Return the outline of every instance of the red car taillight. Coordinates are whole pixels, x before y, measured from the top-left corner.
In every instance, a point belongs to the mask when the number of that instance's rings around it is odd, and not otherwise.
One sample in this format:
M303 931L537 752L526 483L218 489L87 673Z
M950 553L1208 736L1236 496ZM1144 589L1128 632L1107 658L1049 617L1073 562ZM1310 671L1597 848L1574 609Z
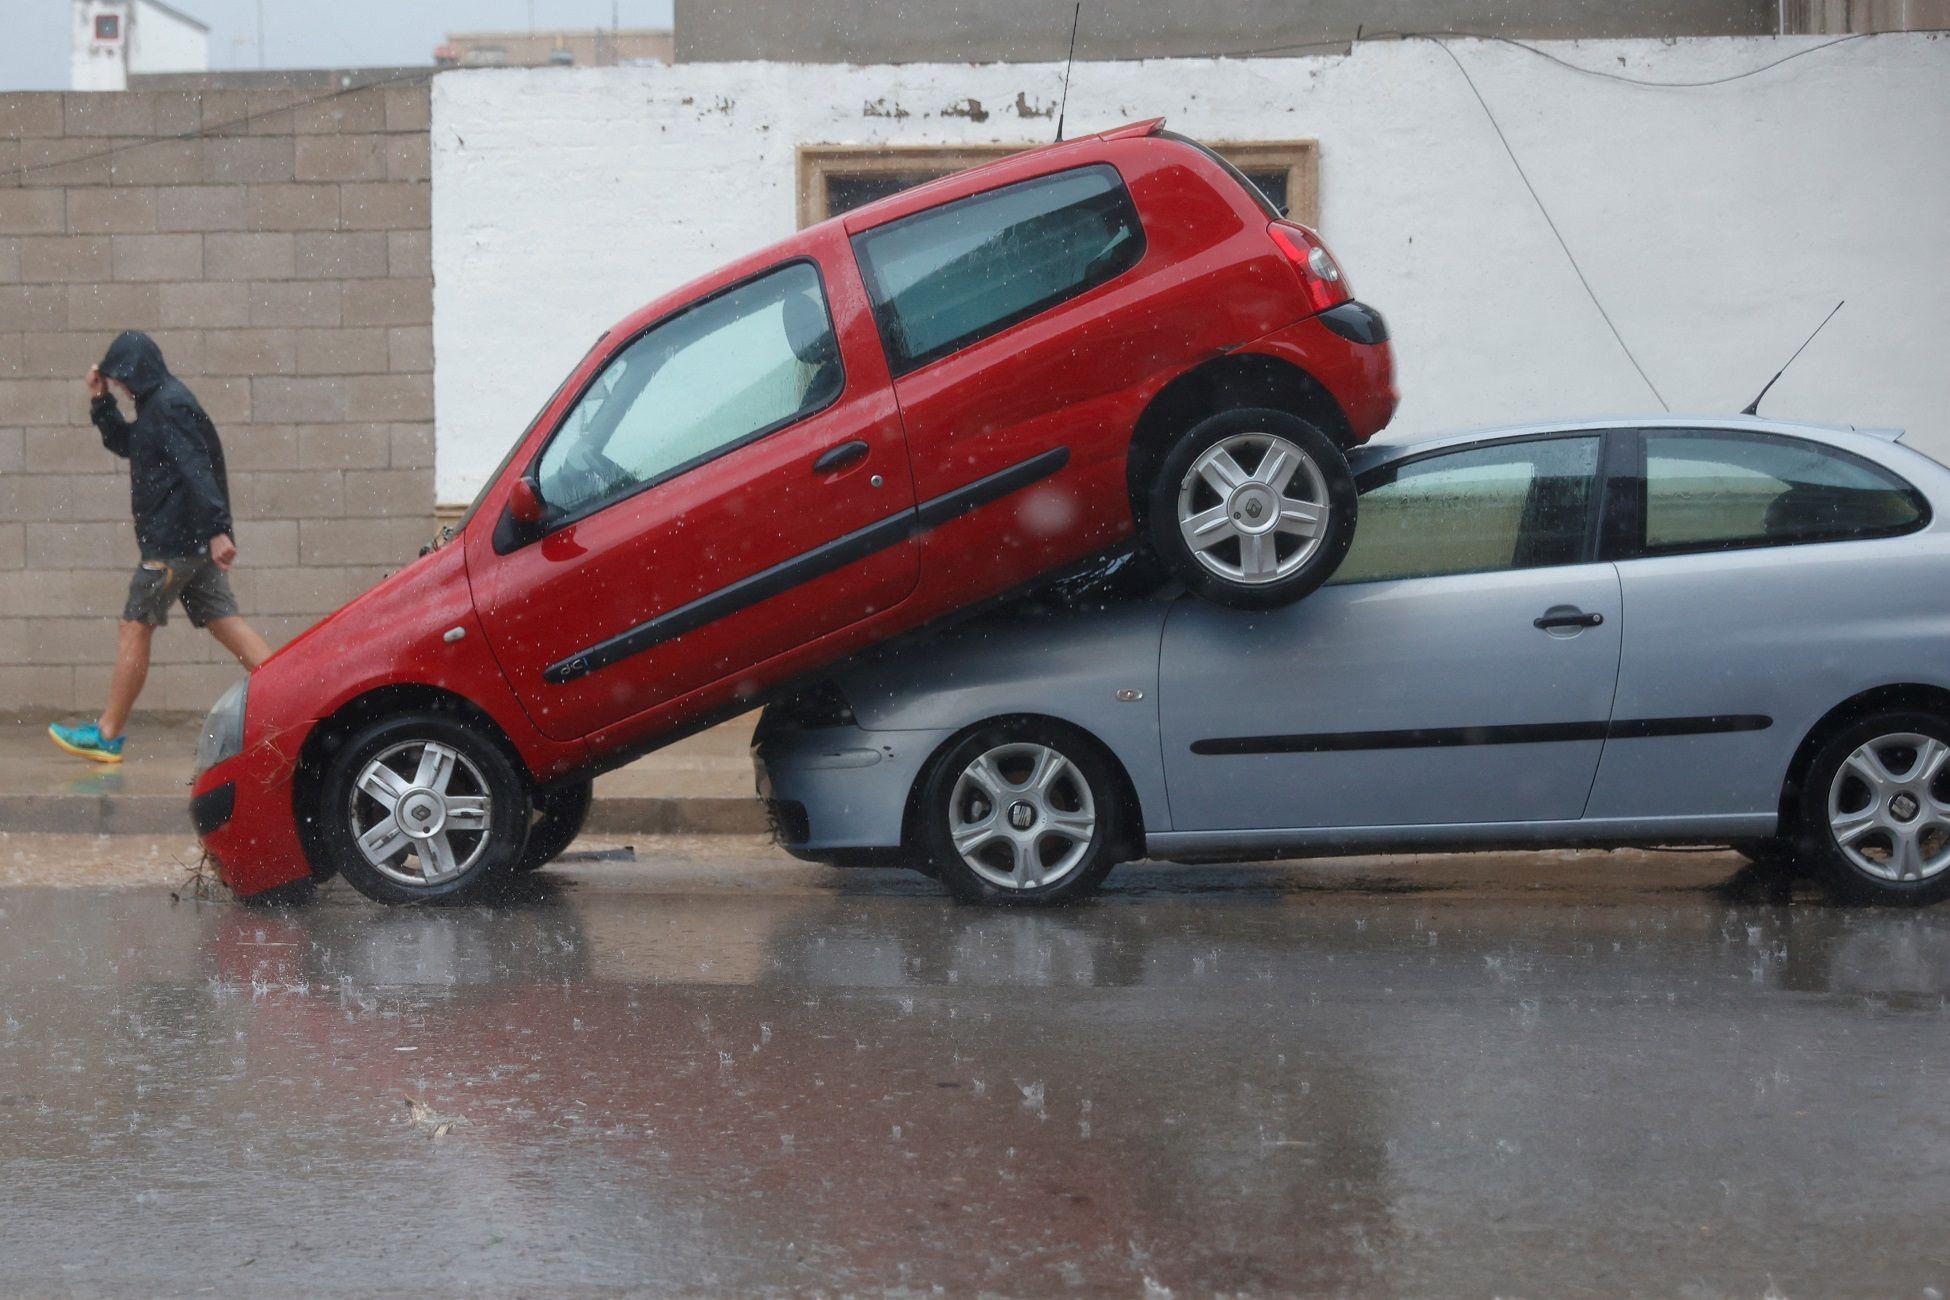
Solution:
M1294 266L1313 313L1317 313L1352 299L1351 289L1338 264L1315 233L1304 226L1289 221L1276 221L1269 224L1268 233Z

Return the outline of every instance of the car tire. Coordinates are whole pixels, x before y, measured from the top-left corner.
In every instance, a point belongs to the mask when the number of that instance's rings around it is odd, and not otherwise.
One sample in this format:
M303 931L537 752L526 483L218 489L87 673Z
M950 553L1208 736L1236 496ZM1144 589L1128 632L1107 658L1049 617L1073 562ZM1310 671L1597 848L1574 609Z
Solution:
M1832 895L1847 902L1920 906L1950 898L1950 720L1931 712L1898 709L1854 721L1826 741L1813 758L1798 795L1800 841L1806 864L1819 873Z
M489 883L506 877L522 856L528 829L530 797L525 778L502 747L480 729L446 713L414 712L374 722L350 736L331 758L319 784L318 834L322 851L345 879L365 896L384 903L454 902L478 895ZM402 821L424 834L386 834L387 821L397 833Z
M555 860L582 832L593 802L593 779L581 779L551 785L537 790L532 798L533 814L523 851L514 868L518 873L534 871Z
M1209 416L1172 443L1146 496L1142 513L1151 548L1192 592L1212 602L1237 608L1268 609L1294 602L1326 582L1343 560L1355 534L1358 497L1345 454L1325 433L1297 416L1268 408L1239 408Z
M1125 841L1121 788L1111 761L1098 746L1070 727L1039 719L997 719L962 736L933 759L919 783L916 825L921 848L933 872L959 900L1005 906L1050 905L1078 900L1094 891L1117 862Z

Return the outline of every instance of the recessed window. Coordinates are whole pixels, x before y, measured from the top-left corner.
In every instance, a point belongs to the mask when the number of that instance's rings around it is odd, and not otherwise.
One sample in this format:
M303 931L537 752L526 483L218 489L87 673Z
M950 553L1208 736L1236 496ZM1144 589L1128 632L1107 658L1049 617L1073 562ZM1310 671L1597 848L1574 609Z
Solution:
M1825 446L1797 438L1735 432L1659 431L1645 435L1644 551L1649 554L1721 550L1878 536L1907 531L1922 522L1926 510L1915 490L1879 467Z
M1359 524L1352 547L1331 581L1336 584L1545 567L1578 563L1585 557L1601 440L1594 435L1521 441L1428 456L1385 471L1360 485Z
M943 176L1015 154L1032 144L959 146L805 146L799 152L799 216L802 227ZM1220 143L1212 149L1236 168L1275 205L1309 226L1318 222L1318 145L1312 140Z
M637 338L596 378L552 438L540 459L539 480L546 505L556 519L580 516L831 404L843 388L841 360L819 276L810 263L796 262L694 306Z
M103 41L113 41L120 38L120 16L116 14L97 14L94 19L94 38Z
M1145 239L1132 201L1115 168L1099 164L1012 184L926 210L865 232L853 241L895 373L907 372L1103 284L1137 264Z

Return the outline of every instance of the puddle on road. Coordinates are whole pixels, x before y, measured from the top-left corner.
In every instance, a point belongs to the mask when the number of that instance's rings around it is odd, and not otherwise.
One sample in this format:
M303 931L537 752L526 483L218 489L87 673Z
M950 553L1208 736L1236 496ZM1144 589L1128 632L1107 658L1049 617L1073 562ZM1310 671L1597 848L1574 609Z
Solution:
M1098 903L1044 913L959 907L911 872L826 873L721 844L677 862L669 845L638 843L638 863L586 862L489 907L382 910L337 887L303 909L170 902L164 887L0 889L0 1173L10 1189L0 1254L23 1289L289 1291L328 1276L345 1291L446 1287L521 1292L631 1287L719 1294L813 1289L1047 1292L1552 1292L1568 1276L1650 1291L1690 1277L1705 1291L1917 1291L1947 1271L1938 1206L1950 1202L1940 1123L1950 1072L1950 913L1859 912L1722 894L1732 858L1658 859L1608 874L1592 855L1330 863L1126 870Z

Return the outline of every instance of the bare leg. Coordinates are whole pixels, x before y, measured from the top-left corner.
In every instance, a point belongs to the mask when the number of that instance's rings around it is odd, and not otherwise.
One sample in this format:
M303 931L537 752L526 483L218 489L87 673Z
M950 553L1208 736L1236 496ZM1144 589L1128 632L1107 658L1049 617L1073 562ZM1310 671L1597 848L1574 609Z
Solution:
M97 721L102 738L111 740L120 735L130 712L144 685L149 664L154 627L137 621L121 621L119 630L117 655L110 684L107 704Z
M248 672L253 672L271 654L271 649L262 637L239 616L233 615L212 620L206 627L215 639L234 655Z

